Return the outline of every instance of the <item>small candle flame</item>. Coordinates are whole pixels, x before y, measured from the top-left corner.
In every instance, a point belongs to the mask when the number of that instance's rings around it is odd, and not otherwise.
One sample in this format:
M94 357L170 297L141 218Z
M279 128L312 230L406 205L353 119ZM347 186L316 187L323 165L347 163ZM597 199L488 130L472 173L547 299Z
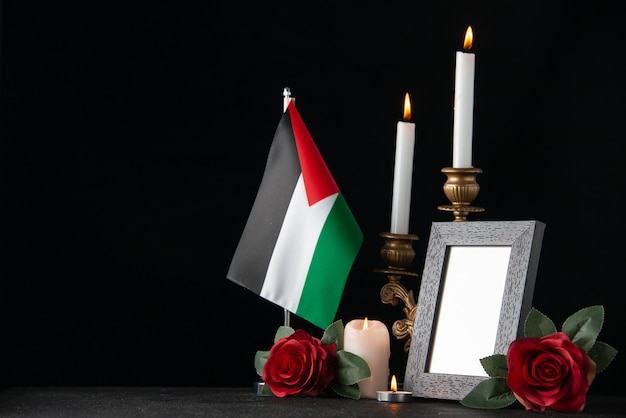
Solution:
M366 316L363 323L363 329L367 329L368 327L368 320Z
M392 392L397 392L398 388L397 387L397 382L396 377L397 376L393 375L392 376L390 387Z
M405 95L404 106L403 120L408 121L410 120L412 115L410 98L408 92Z
M463 47L463 49L467 51L471 49L473 44L473 31L471 26L468 26L465 36Z

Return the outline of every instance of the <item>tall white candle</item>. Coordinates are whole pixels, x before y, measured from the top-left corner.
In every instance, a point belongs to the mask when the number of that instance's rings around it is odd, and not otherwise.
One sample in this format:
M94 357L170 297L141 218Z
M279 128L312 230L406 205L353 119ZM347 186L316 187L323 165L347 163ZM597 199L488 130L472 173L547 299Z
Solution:
M456 51L456 57L454 107L453 140L453 168L468 168L472 167L472 146L473 124L474 96L475 60L475 54L470 52L473 41L473 32L471 26L468 26L466 33L463 47L463 51Z
M344 333L344 350L357 355L367 362L371 372L370 377L358 382L361 398L377 399L377 391L388 389L389 373L390 343L389 330L382 322L365 318L352 320L345 326Z
M390 232L398 234L408 234L411 199L411 194L413 161L415 141L415 124L409 121L411 118L411 108L409 95L407 92L405 96L403 121L397 123L395 156L392 201L391 223Z

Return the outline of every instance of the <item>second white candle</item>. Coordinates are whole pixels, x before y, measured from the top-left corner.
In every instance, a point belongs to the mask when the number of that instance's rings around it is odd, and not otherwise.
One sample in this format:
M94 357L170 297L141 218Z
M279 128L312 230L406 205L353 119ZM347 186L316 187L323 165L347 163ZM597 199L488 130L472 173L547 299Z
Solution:
M404 115L404 120L397 123L393 184L392 205L390 232L398 234L408 234L411 200L411 195L413 164L415 141L415 124L407 120L411 120L411 109L409 96L407 92L405 96Z

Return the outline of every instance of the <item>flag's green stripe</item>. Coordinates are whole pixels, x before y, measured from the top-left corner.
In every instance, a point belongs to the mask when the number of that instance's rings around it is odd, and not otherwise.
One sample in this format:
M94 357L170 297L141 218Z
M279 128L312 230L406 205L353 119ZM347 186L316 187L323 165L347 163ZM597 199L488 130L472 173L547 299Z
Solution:
M304 318L323 329L333 322L340 302L349 272L355 259L363 240L363 235L342 194L339 193L321 232L311 263L296 314Z

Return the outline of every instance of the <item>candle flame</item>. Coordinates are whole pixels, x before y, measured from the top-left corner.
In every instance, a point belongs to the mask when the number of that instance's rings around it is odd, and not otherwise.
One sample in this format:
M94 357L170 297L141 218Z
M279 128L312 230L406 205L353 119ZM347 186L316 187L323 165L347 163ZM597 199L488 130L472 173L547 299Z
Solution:
M392 376L390 387L392 392L397 392L398 388L397 387L397 382L396 377L397 376L393 375Z
M403 120L408 121L410 120L412 115L410 98L408 92L405 95L404 106Z
M366 316L363 323L363 329L367 329L368 327L368 320Z
M473 44L473 31L471 26L468 26L465 36L463 47L463 49L467 51L471 49Z

